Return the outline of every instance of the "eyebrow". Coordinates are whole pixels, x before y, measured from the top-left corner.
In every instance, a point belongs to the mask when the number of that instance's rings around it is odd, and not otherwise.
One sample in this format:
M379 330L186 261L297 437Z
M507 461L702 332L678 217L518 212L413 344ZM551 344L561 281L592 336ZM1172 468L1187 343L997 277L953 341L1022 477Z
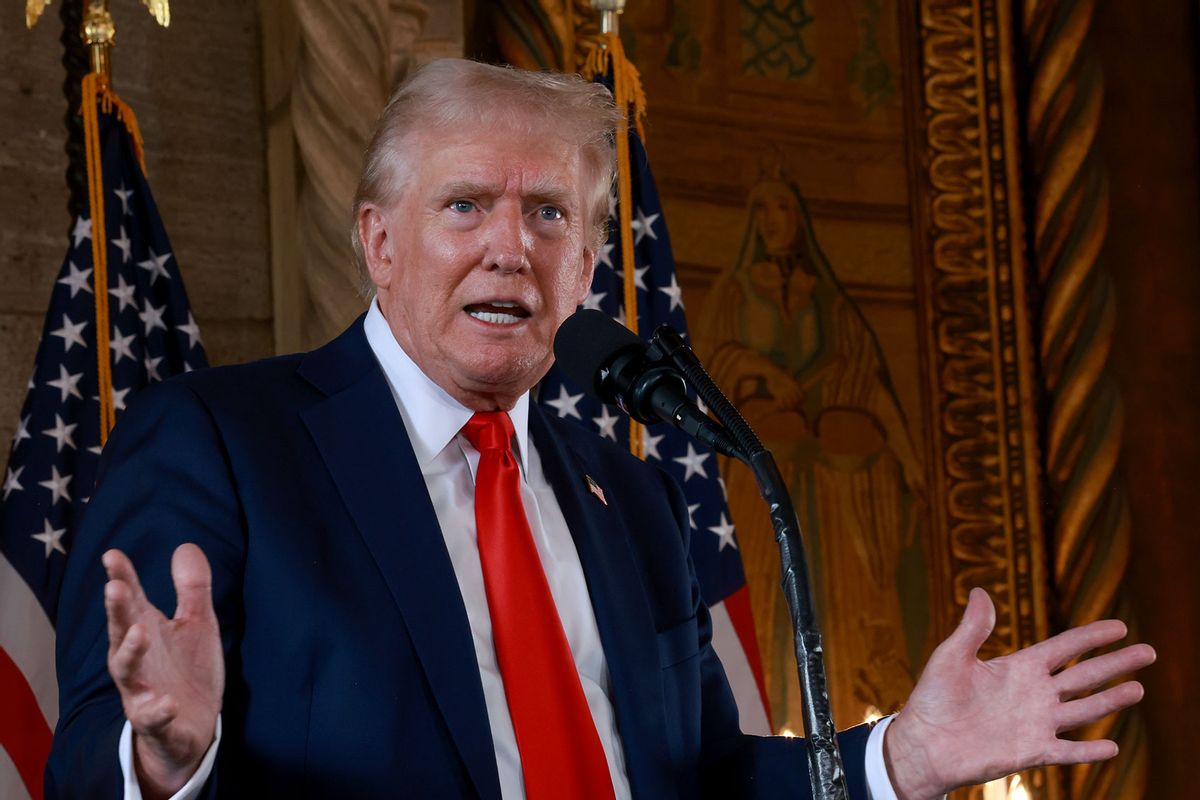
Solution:
M523 195L538 204L545 203L568 209L572 208L572 192L557 180L540 180L533 183ZM499 192L496 183L466 179L453 181L441 187L437 194L440 202L457 197L493 196Z

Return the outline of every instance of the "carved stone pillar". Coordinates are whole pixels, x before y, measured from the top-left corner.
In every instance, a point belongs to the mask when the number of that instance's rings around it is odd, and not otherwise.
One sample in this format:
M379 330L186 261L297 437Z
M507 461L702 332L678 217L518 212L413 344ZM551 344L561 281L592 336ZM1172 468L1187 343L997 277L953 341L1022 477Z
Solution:
M276 321L276 348L280 353L317 346L343 329L364 307L350 244L351 206L364 152L377 118L394 84L429 56L461 54L461 4L456 2L441 3L433 13L439 22L432 41L421 45L431 8L421 0L266 0L262 5L264 41L264 90L268 124L268 157L271 197L272 255Z

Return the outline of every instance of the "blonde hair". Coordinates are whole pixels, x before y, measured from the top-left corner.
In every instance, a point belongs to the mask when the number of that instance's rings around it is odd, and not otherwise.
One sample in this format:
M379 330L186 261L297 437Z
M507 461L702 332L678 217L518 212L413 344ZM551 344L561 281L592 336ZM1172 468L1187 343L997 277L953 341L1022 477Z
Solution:
M619 113L607 88L574 75L528 71L459 59L439 59L419 69L393 92L381 115L366 153L354 200L351 238L364 295L375 291L367 272L357 221L362 206L369 204L386 207L396 203L412 172L412 159L420 155L404 145L406 138L419 131L440 131L480 124L484 135L499 124L525 131L550 130L579 146L585 173L585 219L591 220L586 244L595 253L607 238L608 198L615 175L614 139Z

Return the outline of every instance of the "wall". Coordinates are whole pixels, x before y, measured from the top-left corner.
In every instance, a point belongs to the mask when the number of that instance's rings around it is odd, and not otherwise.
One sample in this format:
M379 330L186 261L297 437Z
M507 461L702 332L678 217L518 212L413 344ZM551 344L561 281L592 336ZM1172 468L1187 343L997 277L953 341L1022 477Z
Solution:
M1125 400L1126 425L1121 467L1131 495L1134 547L1129 580L1142 638L1157 647L1160 661L1143 675L1147 693L1144 705L1151 751L1148 797L1172 797L1195 783L1195 755L1200 752L1200 702L1195 674L1200 658L1200 593L1194 573L1200 561L1200 505L1196 501L1200 469L1200 276L1200 175L1198 168L1197 47L1200 40L1194 3L1181 0L1135 4L1106 0L1098 5L1092 34L1103 62L1106 90L1100 138L1110 180L1111 218L1103 257L1117 285L1118 325L1112 363Z
M269 355L273 349L266 212L258 16L256 5L238 0L171 3L171 27L161 30L137 0L112 0L118 35L114 59L114 87L136 112L145 141L148 175L212 363L228 363ZM14 430L52 287L64 256L68 230L64 112L61 27L55 2L32 32L25 31L18 3L0 13L0 129L0 397L0 441L8 442Z

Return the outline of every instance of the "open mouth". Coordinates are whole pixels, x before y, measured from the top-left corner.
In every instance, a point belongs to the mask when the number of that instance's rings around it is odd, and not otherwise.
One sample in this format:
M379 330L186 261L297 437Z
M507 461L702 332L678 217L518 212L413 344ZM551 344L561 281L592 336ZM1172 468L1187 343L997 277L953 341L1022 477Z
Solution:
M493 300L482 303L468 305L464 307L465 312L473 318L487 323L499 325L514 325L529 317L531 313L515 301Z

